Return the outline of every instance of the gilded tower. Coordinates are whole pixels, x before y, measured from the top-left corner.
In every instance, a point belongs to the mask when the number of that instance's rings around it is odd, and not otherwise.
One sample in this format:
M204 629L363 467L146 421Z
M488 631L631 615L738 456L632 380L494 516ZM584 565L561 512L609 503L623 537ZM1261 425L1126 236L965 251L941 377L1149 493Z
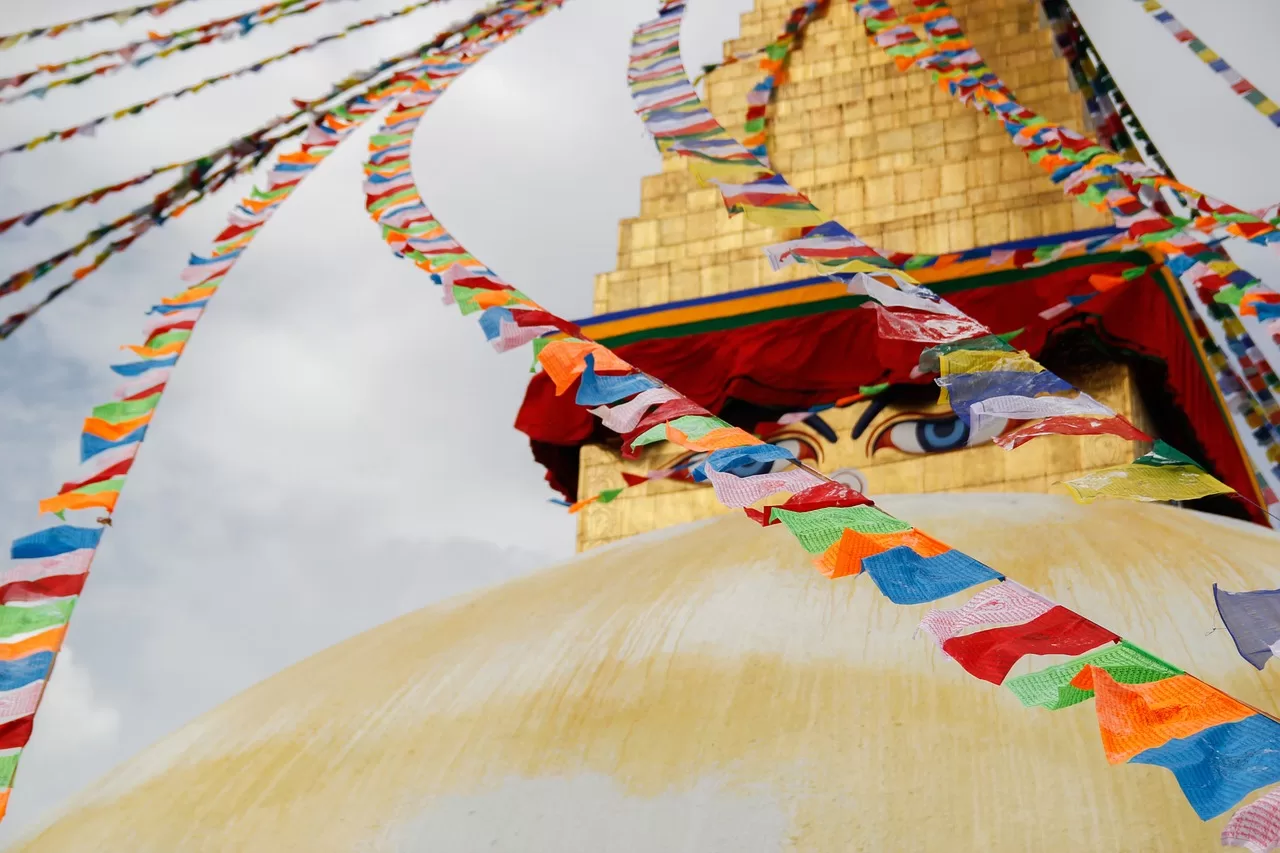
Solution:
M890 57L869 41L850 4L833 1L824 16L808 25L766 116L771 165L820 206L874 247L892 251L943 253L1110 225L1106 217L1069 199L1015 147L997 124L938 89L924 70L898 71ZM777 232L728 215L716 189L699 187L679 157L666 156L661 173L642 179L640 216L620 222L617 270L597 276L593 306L596 316L706 297L813 275L798 265L774 273L761 248L778 240ZM985 491L1048 491L1053 483L1096 466L1127 462L1136 447L1119 439L1101 437L1087 443L1054 437L1029 444L1013 456L989 444L959 453L912 459L890 449L871 460L871 447L831 447L819 464L825 471L856 464L873 492ZM1018 0L956 0L952 8L978 50L1026 104L1048 118L1080 129L1088 126L1083 100L1074 90L1067 61L1055 54L1053 33L1040 21L1039 5ZM607 505L591 505L580 514L579 550L645 531L722 512L709 490L671 483L652 483ZM723 64L706 75L704 101L726 128L740 131L745 121L748 92L762 76L754 59ZM589 444L582 448L578 491L580 498L619 485L619 470L648 471L665 462L660 453L630 464L605 447ZM778 34L796 0L760 0L741 18L739 38L724 45L725 58L756 51ZM1128 369L1110 364L1076 379L1114 409L1142 421L1142 405ZM858 418L857 409L836 415L844 427Z

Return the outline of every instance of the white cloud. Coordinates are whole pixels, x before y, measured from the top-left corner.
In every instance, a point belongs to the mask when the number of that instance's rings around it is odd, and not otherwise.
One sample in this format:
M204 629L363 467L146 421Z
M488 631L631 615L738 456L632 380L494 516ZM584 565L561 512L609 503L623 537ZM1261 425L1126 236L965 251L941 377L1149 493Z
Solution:
M43 697L38 721L45 743L50 745L46 752L68 754L87 749L99 748L114 741L119 733L121 717L118 709L102 702L95 690L89 672L77 662L71 646L65 646L59 655L56 665L56 677L51 679Z

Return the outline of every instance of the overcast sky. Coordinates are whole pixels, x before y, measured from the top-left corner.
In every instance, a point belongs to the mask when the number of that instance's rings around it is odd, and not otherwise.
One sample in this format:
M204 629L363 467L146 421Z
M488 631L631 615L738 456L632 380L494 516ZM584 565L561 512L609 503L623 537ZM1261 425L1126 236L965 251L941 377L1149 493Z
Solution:
M425 275L390 254L364 212L360 170L370 125L329 158L272 220L217 295L175 374L103 545L20 771L0 840L8 840L125 758L248 686L334 642L446 596L525 572L572 553L573 521L550 498L524 438L510 427L527 378L527 353L495 357L474 323L441 306ZM629 105L624 66L631 27L652 14L652 0L572 0L469 71L429 113L413 152L428 203L461 241L499 272L557 312L576 318L590 311L592 276L615 266L617 220L638 213L640 177L657 169L658 158ZM176 276L190 251L204 254L230 207L251 185L245 180L138 242L0 346L0 541L36 529L35 503L76 470L79 425L92 405L110 400L119 344L138 342L145 308L182 287ZM417 44L481 4L453 1L99 130L99 135L0 158L0 219L204 151L288 108L290 97L315 97L345 73ZM1279 133L1130 1L1074 0L1121 86L1183 180L1252 208L1280 200ZM4 147L285 49L407 0L345 0L217 47L204 48L137 70L0 109L0 146ZM1268 0L1170 0L1166 5L1264 91L1280 97L1280 8ZM160 18L99 25L0 53L0 76L248 8L248 0L198 0ZM47 256L146 197L138 190L0 237L0 277ZM715 59L751 0L696 0L686 23L685 60L690 68ZM0 0L0 29L9 32L52 22L50 4ZM116 8L121 0L62 0L58 20ZM6 317L63 280L67 270L0 303ZM1271 255L1256 270L1280 272Z

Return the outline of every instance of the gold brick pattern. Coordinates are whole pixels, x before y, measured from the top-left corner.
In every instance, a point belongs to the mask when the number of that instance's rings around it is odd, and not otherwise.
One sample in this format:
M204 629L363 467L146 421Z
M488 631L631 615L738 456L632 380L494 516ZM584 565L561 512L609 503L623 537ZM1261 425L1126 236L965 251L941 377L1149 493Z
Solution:
M998 125L939 90L924 70L899 72L885 53L871 45L848 2L833 0L827 15L807 27L803 43L791 56L788 79L778 90L768 116L769 152L774 166L818 205L872 245L898 251L945 252L1005 241L1106 225L1107 218L1069 199L1013 146ZM676 157L666 157L662 173L642 179L640 216L620 222L617 271L597 276L594 298L595 314L742 289L812 274L800 267L773 274L760 248L778 240L776 232L727 215L715 188L699 188ZM1079 128L1086 125L1082 101L1070 88L1067 63L1053 55L1051 33L1039 25L1035 4L1014 0L955 0L954 11L982 55L1027 105L1049 118ZM753 61L721 67L707 76L705 103L730 132L739 133L746 117L746 94L761 76ZM726 55L758 48L776 35L797 0L758 0L754 10L741 16L740 37L725 46Z
M882 51L870 44L848 1L833 0L825 17L809 24L768 113L768 147L773 166L820 207L872 245L890 250L935 253L1110 224L1103 216L1069 199L1015 148L999 125L939 90L926 71L900 72ZM698 187L679 158L664 157L662 172L642 179L640 215L620 222L617 270L597 276L592 309L597 314L716 294L811 276L813 271L796 265L775 274L760 250L779 239L779 233L727 215L717 189ZM1081 129L1086 125L1082 101L1071 89L1066 61L1054 56L1051 33L1040 26L1036 5L1022 0L954 0L953 10L978 50L1026 104L1050 119ZM885 491L991 490L1044 491L1048 475L1056 480L1103 462L1066 459L1074 454L1093 454L1120 463L1130 444L1117 440L1041 439L1022 448L1007 461L994 446L910 462L898 475L885 466ZM651 483L611 504L586 509L579 527L579 549L644 531L713 514L719 510L710 489ZM730 132L740 135L746 112L746 95L761 75L753 60L713 70L705 84L705 103ZM797 0L757 0L754 10L741 16L739 37L725 45L725 56L757 49L777 35ZM600 447L582 449L581 495L618 485L618 457ZM980 481L951 471L958 466L991 472ZM679 500L662 501L662 494L682 490ZM1127 399L1116 410L1135 412Z

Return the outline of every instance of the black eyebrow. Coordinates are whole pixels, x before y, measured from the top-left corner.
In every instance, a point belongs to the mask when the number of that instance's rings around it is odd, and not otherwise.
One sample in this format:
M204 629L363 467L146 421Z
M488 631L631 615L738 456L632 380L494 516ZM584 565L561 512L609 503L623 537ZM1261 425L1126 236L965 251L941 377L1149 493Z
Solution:
M869 426L874 418L890 404L890 394L882 393L871 398L868 406L855 424L851 433L851 439L859 439Z
M833 444L838 441L838 437L834 430L821 418L820 413L814 413L805 419L803 423L812 429L828 442Z

